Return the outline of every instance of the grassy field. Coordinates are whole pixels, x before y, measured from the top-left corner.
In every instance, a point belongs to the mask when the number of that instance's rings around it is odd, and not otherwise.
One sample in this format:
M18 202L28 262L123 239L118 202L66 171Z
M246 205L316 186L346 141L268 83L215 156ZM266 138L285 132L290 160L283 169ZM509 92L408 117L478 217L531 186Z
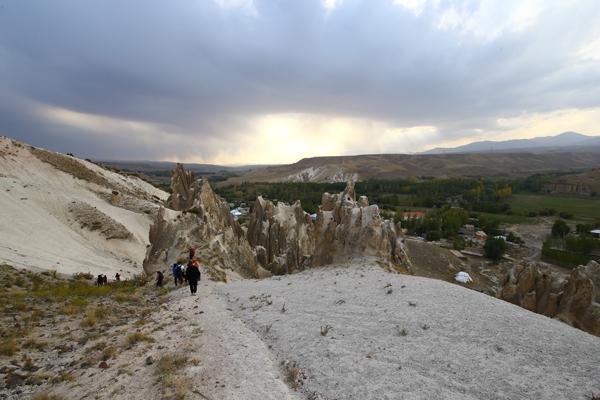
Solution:
M500 214L496 214L480 212L476 212L480 217L484 216L485 217L499 221L500 224L518 224L530 222L531 219L524 215L520 215L512 214L514 215Z
M591 221L600 219L600 199L596 198L589 198L532 194L517 194L512 196L508 202L512 210L515 214L526 215L531 211L538 212L544 209L548 209L552 208L558 212L567 212L573 214L575 220Z

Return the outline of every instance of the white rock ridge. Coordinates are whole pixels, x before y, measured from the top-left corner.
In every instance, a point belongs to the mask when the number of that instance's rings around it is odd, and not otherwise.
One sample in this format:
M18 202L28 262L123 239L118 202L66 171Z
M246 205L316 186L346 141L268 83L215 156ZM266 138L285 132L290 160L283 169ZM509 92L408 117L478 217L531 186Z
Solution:
M169 195L136 177L121 175L90 162L73 157L32 147L6 137L0 137L0 262L21 268L55 270L62 273L90 272L94 274L104 273L111 278L118 272L125 278L143 272L142 266L148 242L148 233L153 213Z

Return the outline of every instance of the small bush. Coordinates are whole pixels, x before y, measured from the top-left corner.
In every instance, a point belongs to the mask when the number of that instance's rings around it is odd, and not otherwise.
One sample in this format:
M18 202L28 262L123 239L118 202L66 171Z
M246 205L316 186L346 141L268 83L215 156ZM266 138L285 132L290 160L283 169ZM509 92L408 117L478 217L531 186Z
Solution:
M301 382L300 375L301 371L299 367L294 363L291 363L287 368L287 380L291 387L296 390L301 386Z
M160 358L157 364L158 369L160 374L166 375L167 374L172 374L177 372L188 363L188 358L186 355L178 354L173 355L169 354Z
M506 249L506 245L505 241L501 238L496 238L492 236L489 236L486 241L484 247L484 252L486 257L495 260L499 260L504 253Z
M48 394L47 392L42 392L35 394L32 398L32 400L63 400L64 398L60 396L52 394Z
M102 360L105 361L115 357L117 353L117 349L116 348L112 346L107 346L109 347L104 348L102 352Z
M150 343L155 341L152 337L148 335L141 332L135 332L127 335L126 340L126 345L129 349L135 345L140 342L148 342Z
M183 400L188 392L189 388L188 384L184 377L178 375L177 373L188 364L188 357L184 355L173 355L169 354L160 358L157 364L157 371L159 375L159 379L165 390L165 397L170 398L174 398L178 400Z
M87 273L76 273L72 276L74 280L91 280L95 277L90 273L89 272Z
M92 306L91 306L86 309L86 314L82 322L82 326L91 327L95 326L97 322L96 308Z
M74 375L72 373L68 372L62 372L51 378L51 383L56 384L64 382L74 382L76 379Z
M10 356L14 355L17 351L17 344L15 339L13 338L6 338L8 339L3 339L0 343L0 355Z
M46 348L48 344L46 342L42 341L38 341L31 337L30 337L23 343L23 347L25 348L32 349L42 350Z
M568 212L560 212L559 215L561 218L566 219L571 219L573 218L573 214Z

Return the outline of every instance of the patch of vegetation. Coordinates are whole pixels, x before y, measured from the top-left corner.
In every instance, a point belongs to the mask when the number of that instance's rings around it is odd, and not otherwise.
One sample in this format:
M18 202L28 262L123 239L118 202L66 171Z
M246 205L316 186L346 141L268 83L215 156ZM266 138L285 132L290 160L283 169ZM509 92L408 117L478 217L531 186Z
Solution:
M49 164L61 171L69 174L79 179L94 183L104 187L112 188L111 184L103 177L90 169L76 159L59 153L56 153L40 149L32 148L31 152L41 161Z
M584 197L566 196L538 194L515 194L508 199L508 203L515 214L526 215L553 215L562 213L568 215L568 219L587 220L600 220L600 208L598 199Z
M8 356L12 356L13 355L18 351L17 344L16 340L13 338L5 338L0 341L0 355Z
M506 250L506 245L505 241L501 238L496 238L492 236L489 236L486 241L484 245L484 253L486 257L495 260L499 260L502 256Z
M127 335L125 342L125 344L127 348L131 348L137 344L138 343L143 342L147 342L151 343L155 341L152 337L144 333L140 332L135 332Z
M189 385L185 378L179 374L187 364L188 365L189 360L186 355L178 354L170 354L162 356L158 361L157 366L157 372L164 391L165 398L173 398L179 400L183 400L188 392L189 390Z
M32 400L64 400L64 397L52 394L46 393L48 392L42 392L35 394L32 398Z

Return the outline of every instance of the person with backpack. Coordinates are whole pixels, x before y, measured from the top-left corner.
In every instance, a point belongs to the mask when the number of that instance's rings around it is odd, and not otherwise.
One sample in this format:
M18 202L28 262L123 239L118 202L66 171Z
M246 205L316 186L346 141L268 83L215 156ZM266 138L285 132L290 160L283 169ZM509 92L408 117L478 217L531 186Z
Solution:
M158 288L162 288L163 286L164 275L161 271L157 271L156 280L156 287Z
M179 264L177 264L176 273L176 279L182 286L184 283L184 273L183 266Z
M171 270L175 287L177 287L178 283L178 275L179 267L177 263L174 263L171 268Z
M199 269L199 265L196 259L190 262L186 270L186 276L190 287L191 295L195 295L197 291L197 286L198 282L201 278L201 274Z

